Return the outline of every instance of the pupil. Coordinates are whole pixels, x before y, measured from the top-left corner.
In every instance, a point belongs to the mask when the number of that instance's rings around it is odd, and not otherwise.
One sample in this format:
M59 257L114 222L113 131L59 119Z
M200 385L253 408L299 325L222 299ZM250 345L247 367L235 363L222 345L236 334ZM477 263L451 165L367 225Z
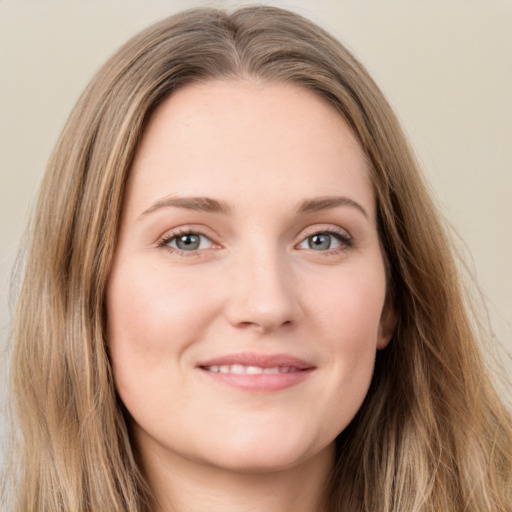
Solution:
M198 235L191 234L187 234L179 237L176 242L177 246L181 249L188 250L193 250L199 248L200 239Z
M309 245L311 249L318 250L322 250L329 249L331 244L330 239L330 235L324 234L317 234L310 237L309 241Z

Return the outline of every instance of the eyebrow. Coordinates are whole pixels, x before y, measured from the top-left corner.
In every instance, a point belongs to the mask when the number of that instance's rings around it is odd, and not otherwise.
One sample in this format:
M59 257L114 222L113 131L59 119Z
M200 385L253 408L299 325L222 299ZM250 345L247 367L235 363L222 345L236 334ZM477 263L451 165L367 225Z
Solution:
M166 197L156 202L143 212L139 217L139 219L159 209L169 207L174 207L203 212L212 213L229 214L231 210L228 204L222 201L207 197ZM343 206L353 207L359 211L367 218L370 216L361 204L345 196L326 196L306 200L300 203L297 212L301 214L311 213Z
M354 208L361 212L366 218L369 218L368 213L362 205L355 201L345 196L324 196L326 197L321 197L303 201L299 206L298 211L299 214L311 213L334 208L341 206L349 206Z
M216 213L227 214L231 211L229 207L225 202L207 197L166 197L156 202L142 213L139 218L141 218L159 209L167 207L176 207L185 209L210 213Z

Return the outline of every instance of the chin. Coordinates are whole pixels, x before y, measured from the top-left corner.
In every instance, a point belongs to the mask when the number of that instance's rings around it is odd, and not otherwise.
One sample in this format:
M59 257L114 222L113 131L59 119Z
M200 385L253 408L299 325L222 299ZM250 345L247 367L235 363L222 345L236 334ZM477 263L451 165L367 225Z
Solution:
M239 473L267 473L285 471L309 462L314 459L327 457L331 458L334 453L334 440L326 446L306 446L299 442L294 442L290 438L286 439L280 438L271 442L267 439L249 439L230 446L225 446L222 452L210 453L210 464L229 471Z

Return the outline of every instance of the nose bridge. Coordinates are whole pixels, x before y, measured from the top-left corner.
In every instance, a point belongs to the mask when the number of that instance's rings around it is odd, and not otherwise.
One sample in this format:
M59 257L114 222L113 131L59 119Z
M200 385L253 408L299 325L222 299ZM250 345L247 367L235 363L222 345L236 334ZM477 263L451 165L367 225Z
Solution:
M300 307L294 288L293 273L283 248L279 247L279 243L271 243L268 239L263 241L257 237L238 251L234 262L233 279L228 308L228 316L231 324L241 326L251 326L261 331L268 331L285 324L289 324L296 321Z

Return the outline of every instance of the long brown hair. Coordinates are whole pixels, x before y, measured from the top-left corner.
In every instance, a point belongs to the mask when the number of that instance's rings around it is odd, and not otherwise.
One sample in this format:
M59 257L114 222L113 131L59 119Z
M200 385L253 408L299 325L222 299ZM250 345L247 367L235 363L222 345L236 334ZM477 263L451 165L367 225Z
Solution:
M77 103L48 164L28 237L26 264L13 326L14 349L11 372L12 399L20 434L11 471L17 511L80 512L93 510L140 512L149 510L147 489L131 447L122 408L116 396L105 340L105 289L114 250L124 188L131 163L146 122L156 107L178 88L199 80L253 78L267 83L292 82L315 92L333 105L354 131L371 165L380 232L389 272L389 296L398 314L397 330L389 346L378 353L373 380L364 404L348 428L337 439L337 459L327 496L329 511L364 512L510 512L512 505L512 423L509 411L497 395L483 361L447 236L395 116L363 66L338 42L310 21L290 12L272 7L247 7L229 14L212 8L187 11L156 24L129 41L101 69Z

